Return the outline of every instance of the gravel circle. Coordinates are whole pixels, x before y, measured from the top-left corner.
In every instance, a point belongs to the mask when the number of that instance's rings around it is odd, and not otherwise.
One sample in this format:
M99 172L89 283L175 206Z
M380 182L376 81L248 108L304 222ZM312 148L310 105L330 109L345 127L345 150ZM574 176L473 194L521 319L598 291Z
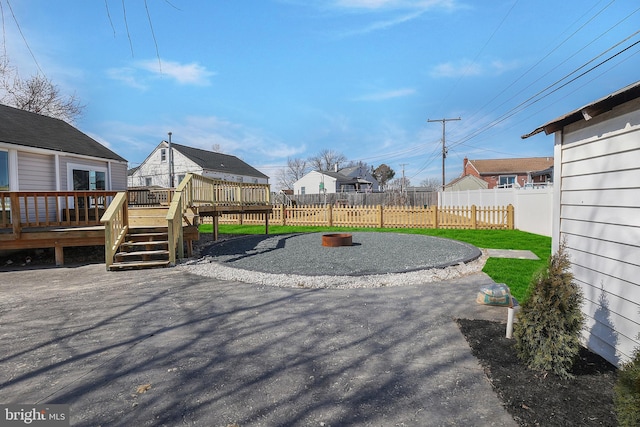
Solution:
M201 251L201 258L183 263L178 267L202 276L282 287L330 288L346 288L414 285L451 279L481 271L487 258L485 253L474 246L454 240L428 236L397 233L353 232L353 247L324 247L321 243L322 233L309 233L278 235L262 235L233 238L213 243Z

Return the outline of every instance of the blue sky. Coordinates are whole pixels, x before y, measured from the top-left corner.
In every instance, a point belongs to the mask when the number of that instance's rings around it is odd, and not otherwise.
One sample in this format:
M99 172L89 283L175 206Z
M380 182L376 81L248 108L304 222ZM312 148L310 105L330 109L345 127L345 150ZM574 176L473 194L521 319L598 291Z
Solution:
M441 179L441 123L428 123L427 119L462 118L447 124L447 181L461 174L463 158L478 159L553 155L553 137L540 135L523 141L519 137L548 121L640 79L640 43L563 87L558 87L639 40L640 14L636 0L553 0L526 1L504 0L151 0L2 0L4 47L11 62L24 77L40 71L67 93L74 93L88 106L76 126L127 159L131 167L138 165L170 131L176 143L236 155L271 177L274 186L288 158L306 158L328 148L343 153L348 159L376 166L386 162L400 175L403 167L413 186L428 178Z

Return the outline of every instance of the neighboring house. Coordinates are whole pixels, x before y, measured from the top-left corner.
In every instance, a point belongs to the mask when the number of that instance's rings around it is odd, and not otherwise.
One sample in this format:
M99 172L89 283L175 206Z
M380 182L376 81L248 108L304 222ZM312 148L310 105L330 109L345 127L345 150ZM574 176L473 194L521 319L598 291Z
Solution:
M371 192L378 191L379 187L378 183L364 167L349 167L336 172L324 171L311 171L294 183L294 195L317 194L328 194L352 192Z
M640 210L640 199L638 191L640 169L640 81L545 124L523 138L542 132L553 134L555 139L554 166L555 184L552 238L553 250L557 251L561 242L565 242L572 264L572 270L576 282L582 288L585 299L583 309L587 322L583 335L587 346L611 362L618 365L629 360L635 349L640 346Z
M488 182L474 175L468 174L457 178L451 181L445 186L444 191L462 191L484 189L488 189Z
M163 140L144 161L141 165L129 171L128 182L129 187L144 187L157 186L166 187L177 187L187 173L193 173L214 179L218 179L233 182L268 184L269 177L235 156L195 148L173 143L171 145L171 157L169 152L169 143ZM172 157L173 183L171 183L169 170Z
M534 157L532 158L489 159L481 160L470 160L466 158L463 161L463 170L462 177L469 175L475 176L487 182L489 190L497 187L501 188L514 187L524 187L528 184L539 184L548 182L543 180L550 176L538 173L552 167L555 160L551 157Z
M127 186L127 161L120 156L64 121L3 105L0 105L0 191L61 191L84 190L125 190Z

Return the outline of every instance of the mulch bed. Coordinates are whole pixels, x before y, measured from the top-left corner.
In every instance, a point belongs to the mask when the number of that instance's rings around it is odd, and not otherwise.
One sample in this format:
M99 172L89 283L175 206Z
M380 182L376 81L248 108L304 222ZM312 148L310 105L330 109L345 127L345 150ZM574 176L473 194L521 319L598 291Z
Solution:
M603 358L583 348L572 371L575 379L563 380L552 374L547 375L527 369L519 360L514 346L515 340L505 338L506 324L488 321L459 319L457 323L472 349L474 356L478 359L494 389L508 411L521 426L617 426L613 400L617 369Z

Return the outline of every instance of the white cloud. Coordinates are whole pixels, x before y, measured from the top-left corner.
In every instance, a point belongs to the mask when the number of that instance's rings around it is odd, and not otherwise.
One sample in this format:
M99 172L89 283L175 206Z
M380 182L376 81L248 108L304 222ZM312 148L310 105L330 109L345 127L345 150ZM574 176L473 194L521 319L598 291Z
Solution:
M456 0L335 0L331 3L333 7L346 9L375 11L380 10L423 10L435 8L454 8L456 4Z
M106 73L108 77L114 80L120 81L126 85L134 88L142 90L146 90L148 87L143 81L142 79L138 79L136 75L136 69L128 67L124 67L122 68L112 68L107 70Z
M409 88L404 88L402 89L392 90L380 92L373 93L357 97L352 100L354 101L382 101L386 100L414 95L416 93L415 89Z
M519 67L519 61L508 61L496 60L486 63L481 63L468 60L461 60L457 62L449 62L438 64L431 70L430 75L437 78L466 77L486 75L493 76L497 76Z
M167 132L172 131L172 141L176 143L206 150L213 150L214 146L218 146L221 152L239 157L256 168L268 161L286 164L286 157L294 157L305 151L306 147L298 145L290 145L269 135L263 130L250 128L215 116L189 116L181 119L168 122L163 120L156 123L149 123L141 125L135 125L119 122L108 122L101 125L100 135L95 137L99 141L107 141L112 150L128 160L131 167L139 165L158 143L168 138Z
M183 64L173 61L161 61L160 63L156 60L143 60L136 64L142 69L160 76L167 76L176 80L179 84L188 85L206 86L210 84L210 77L215 76L214 72L209 71L203 66L195 62Z
M179 84L184 85L207 86L210 84L210 78L216 74L205 67L195 62L183 64L173 61L161 61L160 63L156 60L143 60L134 62L130 67L112 68L107 70L107 76L112 79L120 81L128 86L143 90L148 88L153 78L169 78L174 80Z

